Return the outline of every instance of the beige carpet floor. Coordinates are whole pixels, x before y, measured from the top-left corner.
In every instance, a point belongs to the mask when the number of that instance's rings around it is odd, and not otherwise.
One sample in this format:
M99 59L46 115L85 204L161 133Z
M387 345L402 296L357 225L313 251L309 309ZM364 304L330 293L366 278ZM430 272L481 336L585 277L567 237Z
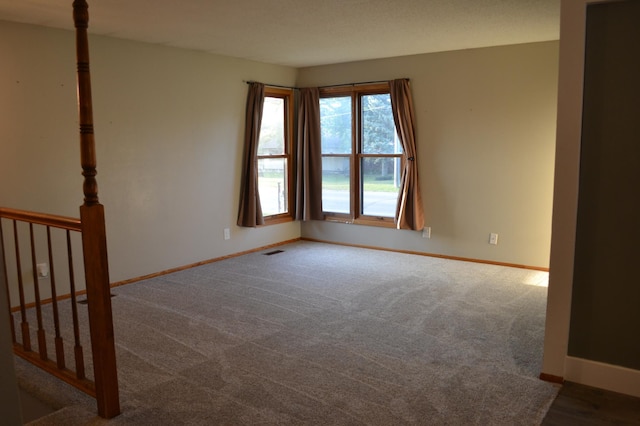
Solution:
M283 251L269 255L274 249L245 255L113 289L113 305L123 414L107 423L95 416L95 401L21 361L16 364L21 387L59 410L31 425L129 424L134 425L403 425L538 425L557 393L557 388L539 380L546 302L546 273L512 268L310 242L299 242L279 247Z

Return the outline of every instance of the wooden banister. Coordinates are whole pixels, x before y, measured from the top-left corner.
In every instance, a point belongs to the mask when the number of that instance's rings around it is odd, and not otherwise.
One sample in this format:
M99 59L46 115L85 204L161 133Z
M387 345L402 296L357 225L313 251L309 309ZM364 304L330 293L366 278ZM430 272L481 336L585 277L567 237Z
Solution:
M78 315L71 236L71 232L81 232L78 226L79 220L65 217L14 209L0 208L0 289L4 288L7 297L13 346L15 354L96 398L95 382L86 377L84 365L83 351L80 336L80 323ZM66 250L69 272L69 294L58 295L51 227L63 231L66 235ZM60 316L58 309L59 301L71 298L71 303L74 343L75 372L67 368L65 361L65 344L62 334ZM46 233L46 250L49 263L49 272L48 276L51 298L42 300L40 296L41 285L36 270L36 246L42 247L35 238L35 226L44 226ZM3 220L9 221L13 234L13 239L15 265L12 276L15 285L10 285L9 275L7 270ZM31 274L23 275L23 262L21 258L22 246L19 223L28 225L28 238L24 238L29 244ZM46 305L50 305L53 317L53 341L55 349L55 360L50 359L47 350L47 333L44 329L51 325L44 322L43 311ZM29 320L27 312L34 309L37 322L37 351L35 351L31 341ZM16 333L16 324L13 318L13 312L19 312L21 334L19 339ZM11 307L11 288L17 291L18 307ZM32 287L33 293L29 297L33 302L26 302L25 287Z
M80 219L0 207L0 279L1 291L5 291L10 305L10 287L18 290L21 336L18 340L12 308L8 306L12 337L15 353L84 391L96 398L99 416L108 419L120 415L120 408L107 252L104 208L99 202L96 175L96 152L94 136L88 42L88 6L86 0L74 0L73 5L73 17L76 30L77 84L80 143L80 155L83 180L84 203L80 208ZM50 227L66 230L66 240L73 328L75 363L76 371L68 370L65 362L64 343L60 327L58 301L64 299L57 293L51 233ZM94 374L94 382L85 377L85 371L77 306L73 259L70 231L81 232L90 335ZM46 226L46 245L50 267L50 283L51 299L42 301L37 272L34 225ZM10 285L8 276L2 223L4 219L12 221L15 255L15 285ZM29 229L31 279L23 282L22 263L18 222L28 223ZM25 285L32 286L37 327L38 353L32 350L25 295ZM47 341L42 306L49 303L53 312L53 337L56 359L50 359L47 349Z
M97 173L96 168L97 164L96 157L94 134L89 52L87 31L89 19L88 6L86 0L74 0L73 5L73 15L76 32L77 83L77 95L80 130L81 165L84 178L83 190L84 194L84 205L93 205L98 203L98 194L97 181L95 177Z
M7 208L0 207L0 217L15 220L58 228L67 229L73 231L81 231L82 229L80 219L63 216L40 213L30 211Z
M95 384L85 374L82 346L80 340L80 325L78 317L71 238L71 232L75 232L80 220L58 216L13 209L0 208L0 287L4 288L7 297L13 346L15 354L96 398ZM66 248L69 271L69 294L58 295L52 236L51 228L62 230L66 235ZM59 301L70 298L72 302L72 316L74 339L75 372L66 367L64 343L58 309ZM51 298L43 300L40 296L41 285L36 270L36 246L42 247L35 238L35 229L38 225L46 229L46 250L49 263L49 286L51 293ZM12 277L15 281L14 285L10 285L9 275L7 270L3 220L10 222L13 233L14 258L15 262ZM24 238L30 245L30 256L31 278L23 274L21 255L22 247L18 223L28 224L28 238ZM50 305L53 316L53 341L55 349L55 360L50 359L47 350L47 333L44 329L52 324L45 324L43 313L46 305ZM29 318L27 312L34 309L37 322L37 352L31 342ZM16 333L16 326L12 312L19 312L21 334L19 339ZM19 306L11 307L11 288L16 289ZM29 296L34 302L26 302L25 287L31 287L34 293Z
M88 308L97 402L99 415L104 418L111 418L120 414L119 398L111 301L107 252L104 208L99 202L96 175L96 154L94 134L88 40L87 28L89 20L88 5L85 0L74 0L73 5L73 16L76 33L77 81L78 108L80 128L81 167L83 178L84 203L80 208L80 217L82 225L82 236Z

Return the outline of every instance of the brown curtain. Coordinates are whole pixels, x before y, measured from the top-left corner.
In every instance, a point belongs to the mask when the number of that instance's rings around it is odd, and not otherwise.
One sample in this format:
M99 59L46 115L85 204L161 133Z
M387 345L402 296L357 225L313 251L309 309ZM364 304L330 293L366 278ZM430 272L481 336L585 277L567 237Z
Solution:
M257 153L263 108L264 97L264 84L255 82L250 82L246 108L246 112L244 146L244 151L242 168L240 202L237 225L244 227L254 227L264 224L264 220L259 196L258 185Z
M300 94L298 113L297 181L296 202L296 220L323 220L322 205L322 166L319 97L319 88L302 88Z
M389 81L391 104L396 129L405 155L404 168L402 174L395 219L398 229L406 229L419 230L424 228L424 216L417 168L414 112L413 103L408 80L404 79Z

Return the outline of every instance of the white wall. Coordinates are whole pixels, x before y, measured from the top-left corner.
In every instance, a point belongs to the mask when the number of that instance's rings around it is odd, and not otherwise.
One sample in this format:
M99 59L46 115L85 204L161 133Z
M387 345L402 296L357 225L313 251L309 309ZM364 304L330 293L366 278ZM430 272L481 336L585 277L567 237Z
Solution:
M91 37L90 41L99 195L106 212L111 281L118 281L299 237L301 227L297 222L247 230L235 226L239 194L246 86L243 80L256 80L285 85L295 84L296 69L265 64L185 50L101 37ZM0 22L0 123L0 206L78 217L78 207L82 202L82 178L80 173L75 84L75 50L73 32L5 22ZM223 228L231 228L231 241L223 240Z
M427 226L432 227L432 239L423 239L419 232L390 230L354 225L314 222L302 225L303 236L320 239L543 267L548 267L550 241L555 135L558 55L558 42L537 43L429 54L300 69L298 86L326 85L407 77L411 82L416 110L419 166ZM495 246L487 244L491 232L499 233L499 244Z

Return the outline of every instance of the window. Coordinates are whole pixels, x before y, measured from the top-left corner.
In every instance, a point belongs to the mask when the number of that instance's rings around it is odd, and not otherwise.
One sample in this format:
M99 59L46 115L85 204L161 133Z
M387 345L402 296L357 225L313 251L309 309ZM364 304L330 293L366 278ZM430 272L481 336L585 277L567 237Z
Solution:
M292 126L293 121L292 112L292 89L265 88L264 106L257 152L258 180L258 187L263 215L266 223L271 223L292 220L291 191L291 185L292 161L291 156Z
M325 217L329 219L384 225L393 225L400 183L403 157L401 145L397 136L392 113L388 83L382 84L327 88L321 90L320 109L322 166L322 200Z

